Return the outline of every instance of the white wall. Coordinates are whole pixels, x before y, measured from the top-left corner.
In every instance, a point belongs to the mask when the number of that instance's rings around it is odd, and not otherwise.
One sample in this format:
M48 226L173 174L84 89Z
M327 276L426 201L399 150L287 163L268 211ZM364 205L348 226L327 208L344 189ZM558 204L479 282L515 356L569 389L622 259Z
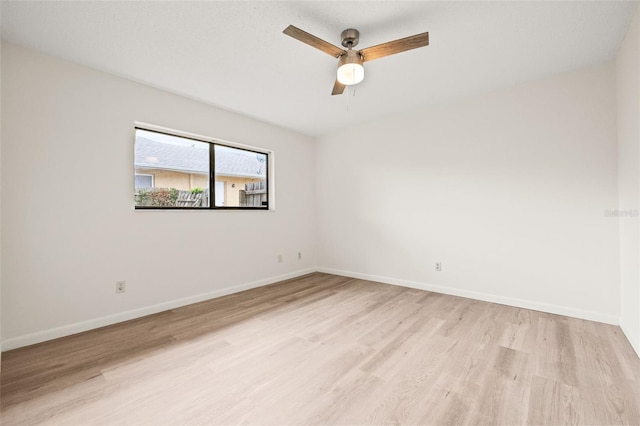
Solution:
M617 208L615 69L612 62L497 92L360 126L322 138L317 145L319 265L321 270L478 298L617 324L620 311L618 220L605 217L605 210ZM443 272L434 272L434 262L442 262Z
M229 292L240 288L259 285L313 270L315 265L314 240L315 203L313 168L314 142L311 138L171 94L11 45L3 45L2 76L2 334L4 350ZM276 166L276 211L134 211L133 206L133 124L135 120L274 150ZM115 280L127 280L127 294L115 295ZM284 254L284 263L276 262L279 253ZM303 260L296 260L297 251L303 251Z
M640 44L640 12L636 10L636 14L618 54L616 65L617 73L617 103L619 158L619 208L621 213L631 214L628 216L620 216L620 222L621 315L620 323L623 330L639 355L640 353L640 237L640 219L637 215L640 204Z
M0 373L1 371L1 364L2 342L2 290L2 282L1 278L2 276L1 269L2 271L1 253L1 243L0 246ZM2 99L1 92L1 83L0 86L0 242L1 240L2 231L1 224L1 207L2 203L1 190L1 162L2 154L1 156L2 148L2 141L1 137L2 133L1 126L2 119L1 108L2 104L1 99ZM2 55L1 53L2 49L0 44L0 83L2 80L1 75L2 63L1 59Z

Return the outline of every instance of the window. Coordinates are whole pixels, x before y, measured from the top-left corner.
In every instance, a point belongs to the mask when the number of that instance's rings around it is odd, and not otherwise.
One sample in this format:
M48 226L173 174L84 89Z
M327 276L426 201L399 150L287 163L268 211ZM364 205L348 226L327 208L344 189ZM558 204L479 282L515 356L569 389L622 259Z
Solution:
M269 208L269 152L228 143L222 143L202 137L185 136L141 128L135 128L135 152L134 156L135 182L134 198L136 209L260 209L265 210Z
M136 174L135 177L135 187L138 188L151 188L154 186L153 183L153 175L145 174Z

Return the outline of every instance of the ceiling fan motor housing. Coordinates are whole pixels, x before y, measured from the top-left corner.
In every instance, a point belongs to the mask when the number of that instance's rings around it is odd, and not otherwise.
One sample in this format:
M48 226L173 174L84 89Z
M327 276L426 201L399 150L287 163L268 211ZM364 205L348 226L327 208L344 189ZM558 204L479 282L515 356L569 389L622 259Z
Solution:
M345 29L341 34L342 46L349 48L355 47L359 41L359 31L355 29Z
M338 67L348 64L357 64L362 65L363 63L363 59L359 52L354 50L350 50L345 54L340 57Z

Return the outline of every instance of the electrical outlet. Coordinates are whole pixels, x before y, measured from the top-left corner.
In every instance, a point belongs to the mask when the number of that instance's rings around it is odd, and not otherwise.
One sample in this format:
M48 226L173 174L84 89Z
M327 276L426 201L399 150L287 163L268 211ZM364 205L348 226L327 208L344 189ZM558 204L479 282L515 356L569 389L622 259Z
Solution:
M125 293L126 291L126 281L117 281L116 284L116 293Z
M436 262L435 265L435 270L438 272L442 272L442 263L440 262Z
M277 258L278 262L278 263L282 263L283 261L283 256L282 254L278 254Z
M298 260L301 260L302 258L302 253L300 252L298 252Z

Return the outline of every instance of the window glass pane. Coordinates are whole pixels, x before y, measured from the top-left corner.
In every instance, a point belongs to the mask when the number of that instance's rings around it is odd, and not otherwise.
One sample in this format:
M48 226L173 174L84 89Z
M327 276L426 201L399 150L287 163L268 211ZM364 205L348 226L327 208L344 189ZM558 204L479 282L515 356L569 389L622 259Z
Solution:
M259 153L242 149L228 147L215 144L215 207L241 207L268 208L267 170L268 164L267 154Z
M138 188L149 188L153 187L153 175L146 175L136 174L135 177L135 187Z
M209 143L143 130L136 128L136 138L134 159L136 176L135 183L135 206L170 207L194 207L205 208L209 207Z

